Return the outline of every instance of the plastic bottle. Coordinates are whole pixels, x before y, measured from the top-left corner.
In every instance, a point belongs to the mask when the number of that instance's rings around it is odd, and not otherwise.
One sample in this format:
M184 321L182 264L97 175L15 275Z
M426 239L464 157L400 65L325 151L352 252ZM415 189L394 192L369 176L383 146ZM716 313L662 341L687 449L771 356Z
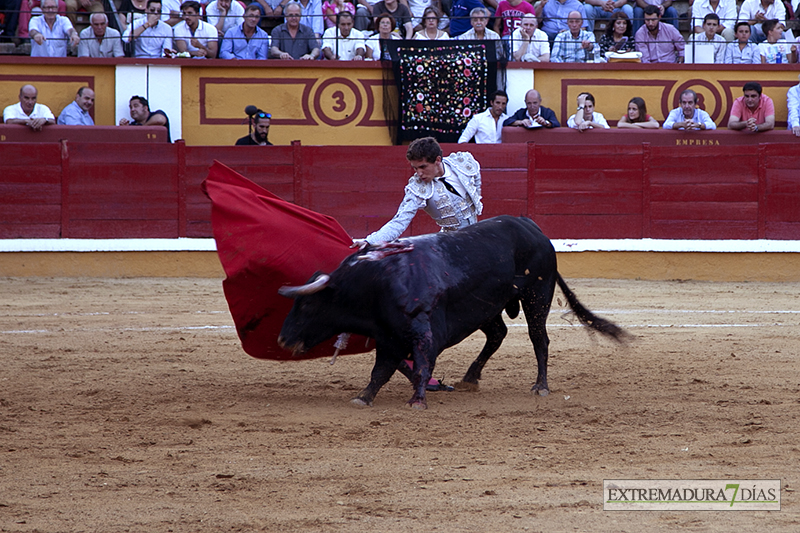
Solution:
M783 63L783 59L782 54L780 50L779 49L776 53L775 58L775 63L777 64L781 64Z

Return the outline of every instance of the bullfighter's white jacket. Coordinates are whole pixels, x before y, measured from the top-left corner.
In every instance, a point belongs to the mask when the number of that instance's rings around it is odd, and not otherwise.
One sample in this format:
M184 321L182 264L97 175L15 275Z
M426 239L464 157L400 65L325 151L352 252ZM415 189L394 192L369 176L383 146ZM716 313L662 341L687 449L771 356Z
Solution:
M477 217L482 213L480 165L469 152L456 152L442 159L444 175L427 184L415 175L410 178L405 190L405 196L393 218L377 231L367 236L365 240L371 244L394 241L405 231L420 208L426 211L441 227L441 231L453 231L477 222ZM442 179L446 180L459 194L454 194L446 189Z

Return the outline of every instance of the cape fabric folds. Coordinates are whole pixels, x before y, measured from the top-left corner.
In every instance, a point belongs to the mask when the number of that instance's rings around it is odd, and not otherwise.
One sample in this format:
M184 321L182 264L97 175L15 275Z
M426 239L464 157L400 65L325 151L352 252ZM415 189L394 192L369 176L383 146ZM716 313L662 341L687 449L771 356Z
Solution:
M317 271L329 273L336 269L342 260L353 252L349 247L353 241L343 228L331 217L314 212L281 199L215 160L201 188L212 202L212 228L219 257L227 277L223 282L223 289L244 351L253 357L276 360L308 359L333 356L335 336L305 354L295 356L278 345L277 340L283 323L294 302L277 294L278 288L285 285L303 285ZM341 354L367 352L374 348L374 342L354 334Z

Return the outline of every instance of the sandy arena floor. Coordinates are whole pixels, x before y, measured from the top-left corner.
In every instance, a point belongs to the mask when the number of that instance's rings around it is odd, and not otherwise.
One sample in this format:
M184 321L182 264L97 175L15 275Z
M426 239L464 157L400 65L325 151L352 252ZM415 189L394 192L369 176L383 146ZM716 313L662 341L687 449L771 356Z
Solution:
M567 531L800 531L800 422L800 338L800 284L567 280L584 305L628 328L636 340L622 348L565 321L556 302L551 318L550 396L537 397L528 392L536 375L535 358L520 319L484 373L480 393L430 393L428 411L409 410L410 385L399 374L381 391L372 409L357 409L347 402L367 383L373 355L342 356L333 367L326 360L280 363L252 359L240 349L218 279L3 279L0 292L0 532L314 532L440 531L444 532ZM604 512L602 480L615 478L722 479L782 479L781 512ZM483 343L483 335L477 334L440 357L436 373L451 383L459 379Z

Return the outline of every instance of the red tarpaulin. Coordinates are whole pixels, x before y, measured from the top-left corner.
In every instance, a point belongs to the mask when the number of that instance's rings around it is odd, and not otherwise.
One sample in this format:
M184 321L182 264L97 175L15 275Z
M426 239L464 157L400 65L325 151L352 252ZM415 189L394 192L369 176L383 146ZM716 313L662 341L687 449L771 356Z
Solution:
M278 295L278 288L285 285L303 285L317 271L328 273L336 269L342 260L351 253L351 238L333 218L306 209L281 199L215 160L203 185L204 192L212 201L212 227L218 254L227 277L223 283L224 292L245 352L254 357L275 360L307 359L333 356L335 337L319 345L307 353L296 357L278 346L277 340L283 323L294 301ZM355 334L341 353L364 353L374 348L375 343Z

